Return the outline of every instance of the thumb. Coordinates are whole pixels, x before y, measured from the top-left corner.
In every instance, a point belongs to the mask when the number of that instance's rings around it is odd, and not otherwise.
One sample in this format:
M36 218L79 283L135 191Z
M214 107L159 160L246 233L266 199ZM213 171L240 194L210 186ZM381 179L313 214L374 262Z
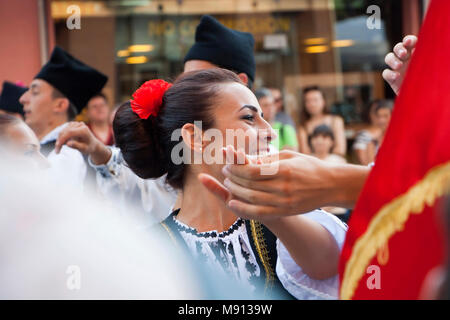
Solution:
M216 179L210 175L202 173L201 172L198 176L199 181L212 193L225 203L231 198L231 194L226 187L222 184Z

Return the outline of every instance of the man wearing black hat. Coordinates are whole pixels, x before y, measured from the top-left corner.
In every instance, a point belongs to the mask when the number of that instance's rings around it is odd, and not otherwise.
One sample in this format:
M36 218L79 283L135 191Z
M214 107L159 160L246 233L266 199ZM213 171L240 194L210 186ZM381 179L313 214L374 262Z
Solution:
M19 99L29 88L19 86L11 82L5 81L3 85L0 97L0 113L7 113L23 119L24 115L23 107L21 103L20 104Z
M106 76L73 57L59 47L55 47L49 61L42 68L31 83L30 88L21 96L20 101L24 107L25 121L33 130L40 141L42 153L46 155L51 165L51 170L55 172L54 177L68 179L74 184L83 184L86 173L86 164L80 151L64 146L59 155L54 152L55 143L60 133L65 127L68 121L73 120L86 104L91 97L100 92L107 80Z
M218 67L230 70L238 74L241 80L251 88L253 83L255 74L254 41L253 36L249 33L237 31L226 27L209 15L204 15L201 20L196 30L194 45L190 49L184 59L184 72L193 71Z
M134 174L129 168L125 166L119 149L104 146L89 130L86 125L79 123L71 123L62 133L56 144L57 150L66 143L70 145L68 141L76 139L77 143L76 148L82 152L88 154L92 166L97 170L99 186L103 194L110 194L112 190L122 190L119 196L115 195L114 198L121 197L128 199L137 197L141 199L144 211L149 212L153 219L160 221L167 217L175 201L176 195L174 191L167 191L167 187L164 182L164 178L143 180ZM215 68L224 68L235 72L248 87L252 86L255 74L254 39L251 34L234 30L226 27L211 16L205 15L201 19L196 31L194 44L185 57L184 72Z

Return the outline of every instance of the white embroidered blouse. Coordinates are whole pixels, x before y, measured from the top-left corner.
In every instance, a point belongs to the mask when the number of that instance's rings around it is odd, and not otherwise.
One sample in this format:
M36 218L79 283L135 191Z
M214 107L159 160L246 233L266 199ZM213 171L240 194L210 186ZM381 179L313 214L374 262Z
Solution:
M212 231L204 232L198 232L194 229L177 220L175 214L172 218L188 248L195 258L206 264L225 275L231 274L235 279L244 285L255 289L252 284L252 279L259 276L261 271L255 254L252 249L244 221L240 218L227 230L223 232ZM338 275L324 280L315 280L306 275L299 266L295 263L282 243L277 239L277 248L278 258L276 264L276 272L279 279L286 290L297 299L336 299L338 295ZM336 217L322 210L315 210L304 215L325 227L333 236L341 250L344 240L347 227Z

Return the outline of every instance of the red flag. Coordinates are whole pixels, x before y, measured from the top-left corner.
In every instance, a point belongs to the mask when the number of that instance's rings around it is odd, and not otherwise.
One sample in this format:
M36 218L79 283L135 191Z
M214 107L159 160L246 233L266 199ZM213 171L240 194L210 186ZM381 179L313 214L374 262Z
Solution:
M366 182L349 223L349 229L340 260L340 294L342 299L418 299L424 279L430 270L442 263L444 240L437 213L439 207L438 203L442 196L449 193L450 173L450 21L447 16L450 12L450 0L432 0L418 38L418 42L393 112L391 122L373 168Z

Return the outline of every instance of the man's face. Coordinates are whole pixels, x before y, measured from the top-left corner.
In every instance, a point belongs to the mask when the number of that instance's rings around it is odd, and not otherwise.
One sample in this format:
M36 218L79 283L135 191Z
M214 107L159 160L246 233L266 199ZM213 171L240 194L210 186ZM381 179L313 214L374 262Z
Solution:
M273 97L277 112L282 111L283 103L283 98L280 90L276 89L271 89L272 97Z
M108 105L106 101L103 97L99 96L97 96L90 99L87 105L87 113L89 120L89 121L96 122L108 122L109 120L110 110Z
M184 72L186 72L202 70L214 68L218 68L219 67L207 61L201 60L188 60L190 61L186 61L184 67Z
M271 123L275 118L276 112L276 108L273 97L271 96L267 96L260 98L258 101L264 115L264 119L268 122Z
M184 72L187 72L196 71L215 68L219 68L217 65L213 64L208 61L202 60L190 60L185 62L184 67ZM237 74L241 80L245 85L248 85L248 76L244 73L240 73L238 74Z
M31 84L29 89L23 94L19 100L24 107L25 119L26 124L30 126L36 133L46 127L53 117L53 107L57 104L57 99L53 98L53 87L45 81L40 79L34 79Z

